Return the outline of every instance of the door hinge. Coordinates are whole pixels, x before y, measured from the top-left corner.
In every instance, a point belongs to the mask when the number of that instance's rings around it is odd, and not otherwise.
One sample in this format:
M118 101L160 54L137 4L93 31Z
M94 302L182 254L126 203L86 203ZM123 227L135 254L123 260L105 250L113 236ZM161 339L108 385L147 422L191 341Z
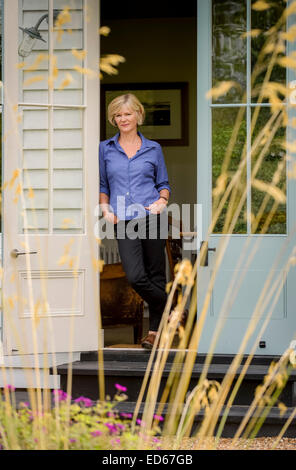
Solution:
M206 248L200 261L200 266L208 266L208 252L211 251L216 251L216 248L209 248L208 246L208 242L204 241L201 241L200 247L200 251L202 251L202 247L205 243Z

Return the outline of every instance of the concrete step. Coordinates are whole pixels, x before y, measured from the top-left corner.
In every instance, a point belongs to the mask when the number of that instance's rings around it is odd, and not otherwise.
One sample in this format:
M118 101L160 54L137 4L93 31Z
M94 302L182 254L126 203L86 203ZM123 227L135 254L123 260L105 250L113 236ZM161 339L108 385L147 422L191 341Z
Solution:
M150 355L150 351L140 347L136 348L105 348L103 351L104 361L127 361L131 360L134 362L148 362ZM281 356L269 356L267 355L263 356L254 356L251 361L251 365L270 365L272 361L278 361ZM230 364L233 360L234 355L227 355L217 354L213 356L211 363L214 364ZM94 350L89 352L82 352L80 359L82 361L98 361L98 353ZM167 363L173 362L176 355L180 350L171 348L168 354ZM197 353L195 359L196 363L204 364L208 355ZM249 356L245 355L242 359L241 363L244 364ZM185 355L189 350L184 350Z
M292 407L288 407L284 414L280 415L280 410L276 407L272 407L259 432L256 437L266 437L277 436L291 414L295 409ZM222 435L222 437L232 438L234 435L247 412L249 407L240 405L234 405L230 408ZM116 404L115 409L120 413L126 413L133 414L135 409L136 403L135 401L124 401ZM15 393L15 397L16 407L19 408L21 402L30 402L28 391L21 391L17 390ZM295 416L283 437L296 438L296 418ZM194 435L198 428L204 417L204 413L201 412L195 417L192 429L191 436ZM144 407L144 403L141 403L139 411L138 418L142 419ZM165 418L168 412L168 406L166 403L162 412L162 416ZM219 424L225 410L224 406L220 413L218 421ZM51 406L54 407L54 401L51 393ZM159 403L157 403L155 409L157 410ZM162 422L160 422L160 427L162 427ZM218 428L218 425L216 426L215 432Z
M258 433L256 437L266 437L277 436L286 422L293 412L295 408L291 407L287 408L284 414L280 415L280 410L276 407L272 407L270 410L268 415ZM221 437L225 437L230 438L234 437L235 433L247 412L249 407L245 406L233 405L230 409L227 418ZM129 413L133 414L137 402L124 401L118 403L115 408L121 413ZM283 437L296 438L296 417L294 417L291 422ZM192 429L191 436L195 434L204 417L204 411L195 416L195 417ZM218 422L215 432L218 430L218 426L225 411L225 407L223 407L219 415ZM142 403L139 410L138 418L141 419L145 405ZM168 405L166 404L161 415L165 418L168 412ZM159 404L158 402L154 410L157 410ZM160 422L160 427L162 427L162 423Z
M127 394L130 401L136 401L147 367L149 355L136 352L124 354L118 352L117 361L113 350L112 354L104 352L105 359L103 364L105 381L106 393L112 397L116 393L115 384L118 383L127 387ZM89 361L83 360L72 363L72 396L76 398L81 395L87 396L92 399L96 400L98 396L98 361L94 360ZM256 388L263 383L264 378L268 372L269 364L266 360L267 364L252 363L248 368L235 399L234 405L249 405L253 400ZM293 370L285 388L282 392L280 398L288 407L295 405L295 396L296 370ZM209 366L207 377L210 380L215 380L221 382L229 372L229 363L214 362ZM167 377L172 369L179 374L180 380L182 380L182 375L187 372L182 364L174 364L168 360L163 371L158 398L159 401L165 386ZM191 375L191 379L188 391L191 391L195 387L204 367L204 363L196 362ZM68 364L58 366L57 370L61 378L61 389L66 390L67 386L68 368ZM236 380L241 372L243 366L239 366L235 375ZM142 356L142 360L138 359Z

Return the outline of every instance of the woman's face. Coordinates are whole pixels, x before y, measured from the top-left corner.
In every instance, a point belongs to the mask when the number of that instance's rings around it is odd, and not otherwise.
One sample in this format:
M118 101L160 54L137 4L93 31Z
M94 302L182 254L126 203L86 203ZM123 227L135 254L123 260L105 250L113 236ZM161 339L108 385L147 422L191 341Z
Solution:
M115 115L114 119L117 125L120 132L129 132L133 131L137 129L138 119L137 113L136 112L131 110L129 106L125 104L118 111Z

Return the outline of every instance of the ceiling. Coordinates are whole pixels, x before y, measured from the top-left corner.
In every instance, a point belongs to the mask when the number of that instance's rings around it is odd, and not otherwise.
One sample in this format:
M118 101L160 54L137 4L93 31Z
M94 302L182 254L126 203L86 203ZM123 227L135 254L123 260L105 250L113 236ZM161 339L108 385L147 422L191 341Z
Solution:
M182 2L175 2L171 0L149 0L145 2L141 0L127 0L119 2L120 1L101 0L101 20L128 19L148 18L195 17L197 13L197 0L189 0Z

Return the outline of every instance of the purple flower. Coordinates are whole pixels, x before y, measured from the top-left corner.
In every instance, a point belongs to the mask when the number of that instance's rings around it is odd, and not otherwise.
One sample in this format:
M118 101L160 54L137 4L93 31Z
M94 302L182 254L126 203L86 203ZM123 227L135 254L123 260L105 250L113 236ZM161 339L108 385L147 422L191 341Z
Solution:
M96 437L102 435L102 432L98 430L94 430L96 431L92 431L91 434L92 436Z
M134 416L130 413L121 413L120 415L125 418L131 418Z
M86 407L91 407L92 405L92 400L86 397L81 396L73 401L76 403L81 403Z
M111 423L105 423L105 426L108 427L109 430L111 434L114 433L118 432L117 431L117 430L116 426Z
M13 385L7 384L7 386L6 384L4 388L7 390L14 391L15 391L15 387Z
M55 402L59 402L66 401L68 397L68 394L62 390L53 390L53 394Z
M137 419L136 422L136 423L140 425L144 425L145 424L141 419Z
M154 417L155 420L160 421L164 421L164 418L162 416L158 415L155 414Z
M109 417L115 417L115 414L111 412L107 412L106 415Z
M161 441L159 439L154 437L153 440L153 442L158 443Z
M127 387L123 386L119 384L115 384L115 386L118 391L125 392L127 391Z
M71 443L74 443L78 440L74 439L69 439L70 444Z

